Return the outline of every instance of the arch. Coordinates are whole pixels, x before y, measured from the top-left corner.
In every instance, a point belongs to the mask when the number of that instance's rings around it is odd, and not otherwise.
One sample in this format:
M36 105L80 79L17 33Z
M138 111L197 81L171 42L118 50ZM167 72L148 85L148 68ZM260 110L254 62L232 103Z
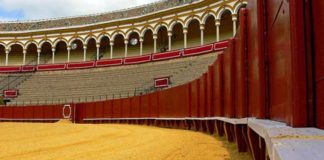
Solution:
M24 49L27 49L31 44L35 44L38 49L39 47L36 41L30 41L26 43L24 47Z
M215 20L216 19L217 19L216 13L215 13L211 11L207 12L202 16L202 23L205 24L206 24L207 19L211 16L213 16Z
M141 35L140 31L137 29L133 28L133 29L128 30L126 35L126 39L129 39L130 35L134 34L132 33L137 33L139 37Z
M147 31L149 30L153 31L151 32L154 33L154 31L153 27L149 26L147 26L143 27L143 29L141 31L140 37L144 37Z
M74 41L79 40L83 43L84 46L84 41L81 37L77 36L72 38L68 41L68 45L70 46Z
M126 37L125 33L119 30L117 31L115 31L112 35L111 40L114 41L115 41L116 36L121 35L122 35L125 40L126 38Z
M67 40L63 38L59 38L61 39L57 39L53 42L55 43L52 45L56 47L59 42L64 42L68 47L69 44Z
M22 65L23 63L23 52L24 46L19 42L15 42L17 43L12 43L9 45L9 49L10 47L11 49L8 55L8 65Z
M200 23L198 24L202 24L202 22L200 18L198 16L194 15L189 17L185 20L185 28L188 28L189 24L194 20L196 20Z
M7 48L7 45L5 43L1 42L0 41L0 46L4 46L2 47Z
M99 35L98 38L98 42L99 44L102 40L102 39L106 37L107 37L110 41L111 37L110 35L106 33L103 33Z
M161 27L165 27L167 30L168 32L169 30L169 29L168 25L164 22L161 22L157 24L154 28L154 30L153 34L157 34L159 30Z
M20 42L16 41L18 42L12 42L8 44L6 49L8 49L14 45L16 45L16 44L20 46L24 49L24 44Z
M169 25L169 27L170 25L169 30L173 30L174 26L179 23L180 24L182 25L182 29L185 25L183 21L179 19L174 19L176 20L171 21Z
M217 15L216 19L221 19L222 16L225 11L228 11L232 14L234 14L232 7L228 5L226 5L224 6L217 11Z
M51 41L47 39L46 39L44 40L43 40L38 43L38 47L42 47L44 43L48 42L48 44L49 42L52 48L55 47L52 41Z
M247 2L243 1L243 2L238 1L234 6L234 8L233 13L238 15L238 13L240 9L241 8L247 5Z
M88 44L91 39L94 39L96 43L98 42L97 38L94 36L90 35L86 37L84 43L84 44Z

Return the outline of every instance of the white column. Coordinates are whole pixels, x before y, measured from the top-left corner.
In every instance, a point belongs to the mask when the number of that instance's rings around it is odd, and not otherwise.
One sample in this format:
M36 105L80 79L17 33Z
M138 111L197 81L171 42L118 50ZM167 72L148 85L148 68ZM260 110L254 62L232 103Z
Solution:
M215 23L216 27L216 41L219 42L220 40L220 21L218 18Z
M54 46L52 49L52 64L56 63L55 62L55 54L56 48Z
M153 35L154 45L154 53L157 53L157 35L155 34Z
M168 51L171 51L172 49L172 31L168 31Z
M23 65L27 64L26 63L26 58L27 50L25 49L23 49Z
M114 41L111 41L110 44L110 59L114 58L113 57L113 51Z
M188 29L187 28L183 28L184 40L184 48L187 48L187 37Z
M37 64L40 64L40 58L41 48L37 48Z
M5 66L8 66L8 63L9 51L10 53L9 49L6 49L5 52L6 56L5 61Z
M125 48L125 57L127 57L128 51L128 39L126 39L124 40Z
M202 24L200 25L201 37L201 45L204 45L204 28L205 30L204 24Z
M67 58L67 63L71 62L70 61L70 57L71 47L69 45L67 48L68 53Z
M236 34L236 27L237 29L236 25L237 21L237 17L236 14L234 14L232 15L233 27L233 38Z
M144 38L142 37L141 36L139 40L140 42L140 55L143 55L143 46Z
M83 53L84 51L83 56L83 61L86 61L87 51L87 46L85 44L83 47Z
M96 60L99 60L99 56L100 48L100 44L98 42L96 45L96 51L97 49L96 54Z

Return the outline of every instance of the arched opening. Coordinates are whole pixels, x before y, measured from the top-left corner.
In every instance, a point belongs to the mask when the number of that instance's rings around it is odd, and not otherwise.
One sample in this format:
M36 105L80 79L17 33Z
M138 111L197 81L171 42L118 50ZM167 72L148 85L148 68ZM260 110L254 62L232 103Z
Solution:
M229 10L225 10L227 11L224 11L221 17L220 24L220 40L225 40L230 38L233 37L233 26L232 15L230 11Z
M22 65L23 63L23 48L22 46L18 44L15 44L9 47L11 48L8 56L8 65Z
M81 41L82 40L76 39L72 41L71 46L70 58L70 62L79 62L83 61L84 56L83 55L83 42Z
M143 44L143 55L145 54L149 54L154 52L154 44L153 33L151 29L147 29L144 34L143 41L144 39Z
M139 34L136 32L132 32L129 36L128 52L128 56L136 56L140 55L140 49ZM134 42L137 40L137 43Z
M157 52L164 52L168 50L168 35L167 28L164 26L162 26L158 29L157 34Z
M66 63L67 61L67 57L68 53L67 48L67 43L63 41L61 41L56 44L55 60L56 63Z
M215 20L214 16L210 15L206 20L205 24L204 37L204 43L207 44L211 43L216 42L216 29Z
M184 48L184 40L183 27L181 23L176 23L173 28L172 31L172 50L183 48Z
M124 36L120 34L118 34L117 36L116 34L114 41L114 45L113 58L121 58L125 56L125 49Z
M200 24L198 20L194 19L190 21L188 27L187 43L187 47L199 46L201 43L201 37Z
M108 37L106 36L105 36L101 38L100 42L99 59L109 59L110 57L110 41Z
M5 46L1 45L0 46L0 66L4 66L5 64L5 53L6 55L5 50Z
M96 40L94 38L90 38L87 43L86 59L87 61L92 60L96 60L97 54L96 44Z
M38 58L37 48L36 44L32 43L27 47L27 48L25 64L28 65L36 65L37 63L37 56ZM42 57L42 52L40 56ZM40 62L42 62L41 60Z

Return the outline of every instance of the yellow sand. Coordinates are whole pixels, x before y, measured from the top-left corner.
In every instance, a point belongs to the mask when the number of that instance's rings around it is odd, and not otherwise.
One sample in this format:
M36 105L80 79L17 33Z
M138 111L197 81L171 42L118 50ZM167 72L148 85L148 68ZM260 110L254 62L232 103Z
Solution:
M95 124L84 125L65 122L50 124L26 123L0 123L0 159L3 160L47 160L51 159L64 160L69 160L73 159L82 160L167 160L206 160L239 159L251 159L247 153L241 154L238 153L234 144L229 144L222 139L218 139L213 136L197 132L181 130L142 126L131 125Z

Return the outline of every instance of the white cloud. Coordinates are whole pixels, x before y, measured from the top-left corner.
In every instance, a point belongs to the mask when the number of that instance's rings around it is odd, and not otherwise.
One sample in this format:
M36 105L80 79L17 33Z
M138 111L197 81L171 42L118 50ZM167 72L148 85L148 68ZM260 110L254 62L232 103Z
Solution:
M0 20L14 19L12 17L8 18L1 14L1 12L18 12L23 14L14 18L22 20L39 19L60 17L73 16L106 12L132 7L149 3L155 2L160 0L0 0L0 10L4 10L0 12Z

